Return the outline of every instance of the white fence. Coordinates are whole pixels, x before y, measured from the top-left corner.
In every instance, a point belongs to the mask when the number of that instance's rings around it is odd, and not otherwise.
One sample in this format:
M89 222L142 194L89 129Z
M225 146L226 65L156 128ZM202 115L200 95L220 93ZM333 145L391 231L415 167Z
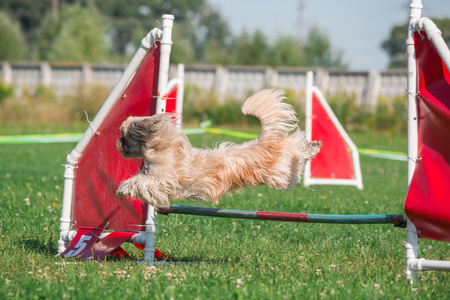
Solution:
M304 92L306 87L306 73L310 70L314 71L315 85L328 94L344 93L355 95L357 103L364 104L375 104L380 96L390 99L401 94L407 97L405 92L407 79L406 70L390 70L385 72L367 71L355 71L297 68L279 68L244 66L232 66L228 67L205 65L186 65L185 70L185 83L197 86L201 89L214 91L221 100L228 96L244 100L251 93L269 87L275 87L289 89L295 92ZM126 66L122 64L94 64L32 63L28 62L14 63L2 62L1 67L0 77L4 83L13 85L18 95L22 94L25 89L33 92L38 85L50 86L59 94L70 93L77 89L81 83L101 84L111 89L118 80ZM177 67L171 66L170 77L176 77Z

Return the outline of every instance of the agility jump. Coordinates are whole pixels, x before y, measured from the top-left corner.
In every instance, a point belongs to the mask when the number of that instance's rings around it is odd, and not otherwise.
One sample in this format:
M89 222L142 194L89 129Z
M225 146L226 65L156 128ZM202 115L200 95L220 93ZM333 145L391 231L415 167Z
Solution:
M139 117L174 111L181 113L180 105L172 102L174 97L178 99L176 93L166 93L167 83L163 84L167 77L160 77L161 73L167 73L169 49L171 43L167 35L171 33L172 20L171 16L163 16L163 31L158 29L151 31L144 40L140 49L133 59L116 88L112 92L80 142L67 158L63 207L63 215L61 219L61 231L58 250L66 257L89 257L100 259L108 251L116 252L124 241L129 241L136 245L145 244L144 257L145 262L152 262L159 252L154 248L154 236L156 229L156 214L154 206L142 204L140 200L131 201L125 197L115 197L119 185L138 172L142 166L142 159L123 159L115 147L121 122L131 115ZM393 223L399 226L403 226L402 216L396 215L368 216L336 216L314 215L272 212L255 212L256 218L277 221L289 219L296 222L316 222L320 221L346 224L351 223L377 224L382 223ZM280 119L281 129L294 129L295 123ZM285 104L279 108L286 109L287 116L293 116L293 111ZM165 208L165 213L180 213L181 209ZM279 101L279 92L269 90L269 94L278 93L275 100ZM127 75L133 78L127 86L121 84L129 80ZM275 127L277 135L287 134ZM237 211L229 211L228 215L238 216ZM304 139L300 133L296 133L297 139ZM134 67L140 63L138 59L143 60L139 68ZM117 233L120 232L134 232L133 234ZM293 169L302 170L301 165ZM178 84L178 91L183 88ZM294 174L295 179L301 176ZM299 157L304 154L294 154Z
M64 193L58 249L62 256L99 259L110 253L121 253L120 244L128 240L144 250L144 261L152 264L157 257L169 259L155 249L156 213L168 214L173 213L207 216L281 221L368 224L390 223L401 227L406 225L401 215L341 216L212 209L171 205L157 208L143 204L138 200L131 201L118 199L115 194L120 183L134 175L143 166L140 159L124 160L115 148L115 143L121 122L129 115L144 116L167 112L168 74L173 16L163 15L162 29L153 29L143 40L141 46L81 140L67 158L64 176ZM418 258L418 237L450 242L450 216L445 188L450 184L450 146L443 142L449 137L450 119L450 52L442 39L439 29L428 19L421 17L422 3L418 0L412 0L411 5L410 33L407 41L408 61L408 171L409 192L405 204L405 211L408 217L407 228L407 277L411 278L420 270L450 270L450 262L430 261Z
M450 262L428 260L418 257L418 237L439 241L450 242L450 204L447 190L450 183L450 145L447 141L450 134L450 51L442 37L441 32L431 20L422 16L422 0L412 0L410 7L410 26L407 40L408 80L408 192L405 204L405 211L408 219L406 253L407 261L406 277L411 278L417 277L417 271L428 270L450 270Z

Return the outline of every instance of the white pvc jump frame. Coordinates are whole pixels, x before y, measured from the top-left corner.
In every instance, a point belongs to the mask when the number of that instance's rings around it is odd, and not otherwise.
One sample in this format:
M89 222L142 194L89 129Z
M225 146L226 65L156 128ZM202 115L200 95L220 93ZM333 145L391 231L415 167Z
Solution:
M104 103L79 142L69 155L67 156L64 175L64 186L62 210L62 214L60 220L60 237L58 241L58 252L63 253L69 243L76 236L76 231L72 230L71 211L72 207L74 172L79 159L86 148L89 142L96 134L98 129L112 109L131 80L134 76L141 63L149 51L157 41L160 41L160 64L158 84L157 90L159 95L166 95L168 88L168 78L171 48L172 42L172 32L174 16L166 14L162 16L162 29L156 28L150 31L143 39L140 46L119 80ZM154 262L155 247L154 245L157 222L156 221L156 212L154 206L148 205L148 211L145 226L146 229L144 234L140 233L133 236L132 241L141 244L145 244L144 253L144 262L149 263ZM157 96L156 113L164 113L166 105L166 97ZM107 233L101 236L107 236Z
M417 96L416 76L417 76L415 51L414 44L414 31L425 31L445 64L448 70L450 70L450 51L442 37L441 31L437 27L431 20L422 16L422 0L412 0L410 6L410 14L408 36L406 41L407 49L407 67L408 75L407 98L408 121L407 125L408 137L408 189L412 179L415 167L415 162L418 155L417 149L418 141L418 129L417 106L416 100ZM408 220L407 225L406 261L406 270L405 274L408 279L413 279L417 278L418 271L432 270L443 271L450 271L450 261L445 261L427 260L423 258L418 259L418 239L417 230L413 223Z

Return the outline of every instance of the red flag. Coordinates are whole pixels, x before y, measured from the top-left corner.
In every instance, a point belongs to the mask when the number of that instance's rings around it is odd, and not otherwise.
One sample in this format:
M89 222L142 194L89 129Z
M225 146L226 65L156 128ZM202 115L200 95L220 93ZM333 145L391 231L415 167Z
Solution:
M144 227L135 225L144 225L147 214L147 206L142 204L140 200L134 200L116 197L116 191L121 182L135 175L142 166L142 159L124 159L116 148L115 143L120 134L119 128L122 122L129 116L143 116L155 114L156 100L153 96L157 93L160 47L150 50L130 83L121 97L98 129L99 134L92 138L79 160L75 172L73 210L72 220L76 222L75 228L82 226L102 228L108 223L106 230L145 231Z
M424 32L415 34L415 47L417 62L418 89L419 95L417 100L418 118L418 156L414 173L405 203L405 211L408 217L415 225L419 233L418 237L434 240L450 242L450 198L447 190L450 185L450 74L433 45Z
M322 141L322 146L319 152L311 162L311 178L342 179L355 179L354 166L350 151L344 139L335 124L332 120L320 101L317 95L313 92L312 99L312 140Z

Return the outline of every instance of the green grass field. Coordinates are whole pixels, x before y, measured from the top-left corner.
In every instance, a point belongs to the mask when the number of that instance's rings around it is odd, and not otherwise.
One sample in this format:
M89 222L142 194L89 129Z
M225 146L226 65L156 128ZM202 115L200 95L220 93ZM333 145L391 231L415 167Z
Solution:
M73 148L75 144L46 144L42 145L0 145L0 299L136 299L140 298L169 299L311 299L321 298L342 299L448 299L450 288L448 273L422 272L412 286L404 277L406 230L388 225L348 225L306 224L226 219L177 215L165 216L159 214L156 244L158 249L177 260L189 263L166 266L150 266L135 263L144 257L130 245L124 246L135 260L88 262L56 257L63 184L63 165L66 156ZM263 186L222 198L220 208L324 214L403 214L403 204L406 193L406 163L361 156L364 190L360 191L353 187L317 186L306 188L300 185L292 192L284 193ZM406 140L404 136L390 137L370 134L354 133L352 137L359 147L406 152ZM421 257L450 260L450 244L421 240L419 252ZM209 145L216 140L228 138L208 135L205 142ZM176 204L212 206L209 204L184 201ZM193 144L202 144L202 136L192 136Z

